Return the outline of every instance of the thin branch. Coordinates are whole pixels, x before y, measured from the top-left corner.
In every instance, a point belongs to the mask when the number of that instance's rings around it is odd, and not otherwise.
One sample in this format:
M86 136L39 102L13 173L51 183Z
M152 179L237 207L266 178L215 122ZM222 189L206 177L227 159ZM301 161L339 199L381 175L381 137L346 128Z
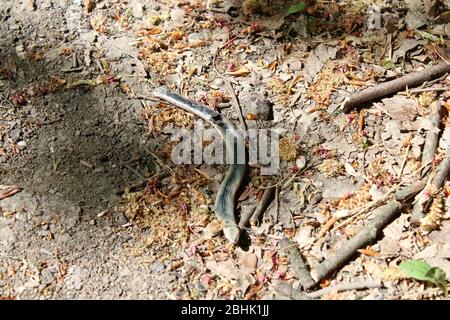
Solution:
M245 120L243 116L242 110L236 94L232 86L231 82L227 79L223 78L225 79L223 79L226 85L228 91L232 98L232 104L235 110L238 115L241 126L242 131L245 133L247 132L247 125Z
M408 92L412 94L416 93L431 92L435 91L436 92L441 92L450 90L450 88L448 87L431 87L429 88L417 88L409 90Z
M296 278L299 280L301 287L305 290L309 289L315 285L315 281L312 279L307 266L302 257L296 244L287 238L285 238L280 241L281 250L287 253L289 258L290 267L294 273Z
M389 203L377 209L377 213L374 218L353 237L348 240L336 251L335 255L326 260L313 268L311 272L311 276L315 281L319 281L334 271L351 258L357 250L369 244L375 240L382 229L395 218L404 206L403 200L408 199L415 195L423 188L425 184L422 180L407 187L403 188L396 193L393 200Z
M427 191L433 195L441 189L450 174L450 148L448 148L446 154L444 158L437 168L436 173L431 180L425 190L416 197L414 206L412 214L411 223L413 226L417 226L420 224L420 220L425 216L424 211L430 201L430 195L424 196Z
M253 216L254 212L255 211L249 210L244 212L243 213L241 209L241 214L239 223L238 225L240 229L244 229L249 225L249 221L252 216Z
M375 288L380 288L384 286L380 280L367 280L363 281L351 283L342 283L334 286L328 287L309 293L300 296L299 298L302 298L302 296L312 299L317 299L326 294L354 290L359 290Z
M267 208L274 195L275 187L272 188L264 190L262 197L249 221L251 226L258 226L262 215Z
M395 200L390 203L377 209L379 212L377 216L369 222L369 224L364 227L353 237L348 240L337 250L336 254L313 268L311 272L311 275L314 280L318 282L337 269L351 258L357 250L367 245L376 239L380 230L384 228L397 214L402 209L402 204Z
M411 87L415 87L426 81L439 77L449 72L450 72L450 65L446 62L442 62L438 64L420 71L403 76L394 80L379 84L362 90L351 95L345 99L342 105L343 110L346 112L353 108L368 102Z
M11 197L16 194L22 191L24 189L19 187L14 186L10 188L9 188L4 191L0 193L0 200L10 197Z
M450 173L450 148L448 148L446 154L444 158L437 168L437 172L432 181L431 184L434 188L439 189L443 186L448 177Z
M395 198L400 201L405 199L399 199L397 196L406 190L406 193L409 188L415 188L416 183L408 187L405 187L399 190L400 187L406 183L404 181L400 181L400 182L392 187L381 197L371 201L363 206L351 210L348 219L334 227L331 231L335 231L335 230L339 229L348 224L358 217L381 205L387 201L395 191ZM422 166L413 172L411 176L414 176L420 172L427 165L432 162L428 162L425 166ZM421 191L425 185L423 181L416 185L420 187L423 183L423 185L414 195Z
M429 118L431 121L435 130L431 130L427 132L424 146L422 156L421 165L423 166L433 160L435 155L438 143L439 130L441 121L441 105L438 100L431 108ZM422 176L428 171L426 167L422 172Z

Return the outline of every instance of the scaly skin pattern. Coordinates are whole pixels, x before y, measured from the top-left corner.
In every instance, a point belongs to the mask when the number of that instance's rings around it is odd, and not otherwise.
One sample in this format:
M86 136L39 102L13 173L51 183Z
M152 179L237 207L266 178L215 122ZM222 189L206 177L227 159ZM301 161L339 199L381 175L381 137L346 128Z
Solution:
M225 142L226 146L227 159L230 163L225 177L220 186L215 202L214 209L217 217L222 220L224 224L223 231L225 238L230 242L234 244L238 243L240 236L240 230L236 222L235 211L235 207L236 195L244 177L246 170L245 148L243 136L230 121L214 110L188 100L174 93L163 87L158 87L153 92L154 97L170 103L186 111L196 115L208 122L218 130Z

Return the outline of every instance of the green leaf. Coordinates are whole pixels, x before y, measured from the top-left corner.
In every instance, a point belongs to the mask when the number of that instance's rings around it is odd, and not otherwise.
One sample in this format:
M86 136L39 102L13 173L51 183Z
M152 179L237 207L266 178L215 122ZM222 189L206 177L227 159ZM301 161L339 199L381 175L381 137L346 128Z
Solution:
M415 31L424 39L427 40L434 42L438 42L439 40L440 39L436 36L430 33L424 31L418 30Z
M429 279L427 280L439 286L443 284L445 285L446 283L446 275L444 271L441 268L437 267L431 267L427 272L425 276Z
M410 260L408 261L402 262L399 266L401 270L407 274L408 276L418 280L427 281L429 281L429 277L427 277L427 272L432 268L429 264L422 260Z
M410 277L418 280L427 281L432 283L439 287L443 290L445 298L449 297L448 296L448 291L447 287L446 274L441 268L437 267L431 267L427 262L420 260L410 260L401 263L399 267L404 272Z
M383 62L383 64L386 68L390 69L394 69L395 67L395 65L393 61L389 59L385 59Z
M289 7L289 8L287 12L287 16L293 14L304 11L304 10L306 7L307 6L306 3L302 2L295 4Z
M366 137L364 137L362 141L362 148L364 149L368 149L372 144L372 142Z

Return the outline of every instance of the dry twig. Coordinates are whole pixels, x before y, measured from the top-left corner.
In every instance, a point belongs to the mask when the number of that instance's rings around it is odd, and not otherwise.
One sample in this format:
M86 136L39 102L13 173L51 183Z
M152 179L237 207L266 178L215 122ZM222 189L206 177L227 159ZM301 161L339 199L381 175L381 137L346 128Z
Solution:
M418 93L429 92L437 92L446 91L450 90L450 88L448 87L431 87L429 88L417 88L409 90L407 91L412 94Z
M287 238L285 238L280 241L281 250L286 252L288 255L290 263L290 267L294 273L296 278L299 280L301 287L305 290L310 288L315 285L315 281L312 279L307 267L296 244Z
M363 218L367 218L370 216L370 211L386 202L391 196L394 192L396 197L403 192L408 192L408 187L399 190L400 187L406 183L403 181L401 181L395 185L385 192L385 194L379 198L375 199L364 205L358 208L352 209L349 214L349 218L343 222L339 224L330 231L334 231L339 229L353 221L358 217L366 213L369 213ZM412 175L413 176L420 172L423 168L431 163L431 161L413 172Z
M368 280L364 281L350 283L344 283L329 287L324 288L304 295L300 295L298 298L302 299L303 298L317 299L326 294L333 293L341 292L343 291L358 290L374 288L381 288L383 285L380 280Z
M17 187L13 186L0 193L0 200L10 197L22 191L24 189Z
M446 62L442 62L434 66L425 69L421 71L406 75L391 81L385 82L372 87L367 88L353 94L345 99L342 105L343 110L346 112L353 108L368 102L385 96L405 89L411 87L415 87L426 81L439 77L450 71L450 65Z
M431 180L423 192L422 192L416 197L411 219L411 223L413 226L417 226L420 224L420 220L425 216L424 212L425 208L430 202L429 200L431 200L429 195L425 196L428 190L434 196L443 186L446 180L450 173L450 148L448 148L446 154L444 158L437 168L436 173Z
M276 187L264 190L262 197L257 206L253 214L250 219L250 225L253 226L258 226L259 224L260 219L265 210L267 209L269 204L272 199L276 188L274 188Z
M377 213L375 217L353 237L348 240L337 250L335 255L316 266L312 269L311 274L312 278L316 281L319 281L334 271L354 255L357 249L364 247L376 239L379 233L401 210L404 206L405 201L422 190L426 182L420 181L401 189L394 195L394 200L387 204L377 209Z
M422 155L421 165L423 166L433 160L434 158L438 143L438 130L434 131L435 130L431 130L427 132L424 146L423 150ZM441 105L438 100L431 108L429 117L433 124L436 129L439 129L441 120ZM422 171L422 178L428 170L426 166Z
M247 132L247 125L242 113L242 110L236 94L232 86L231 82L227 79L223 78L225 79L223 79L226 85L228 91L232 98L232 104L235 110L238 115L241 126L242 131L245 133Z

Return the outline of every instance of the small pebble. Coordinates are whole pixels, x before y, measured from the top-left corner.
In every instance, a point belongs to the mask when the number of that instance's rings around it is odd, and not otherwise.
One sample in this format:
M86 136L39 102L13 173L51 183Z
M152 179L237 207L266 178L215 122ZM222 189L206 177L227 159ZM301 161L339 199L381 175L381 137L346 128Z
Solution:
M37 8L35 0L25 0L24 5L24 9L25 9L29 11L35 11Z
M306 158L303 156L299 156L301 157L297 158L296 163L296 168L297 166L298 170L300 170L304 169L306 165Z
M24 150L27 146L27 143L24 141L19 141L17 144L17 145L20 150Z
M213 80L212 84L215 86L220 87L224 85L224 83L223 79L219 78L215 78L217 79Z

